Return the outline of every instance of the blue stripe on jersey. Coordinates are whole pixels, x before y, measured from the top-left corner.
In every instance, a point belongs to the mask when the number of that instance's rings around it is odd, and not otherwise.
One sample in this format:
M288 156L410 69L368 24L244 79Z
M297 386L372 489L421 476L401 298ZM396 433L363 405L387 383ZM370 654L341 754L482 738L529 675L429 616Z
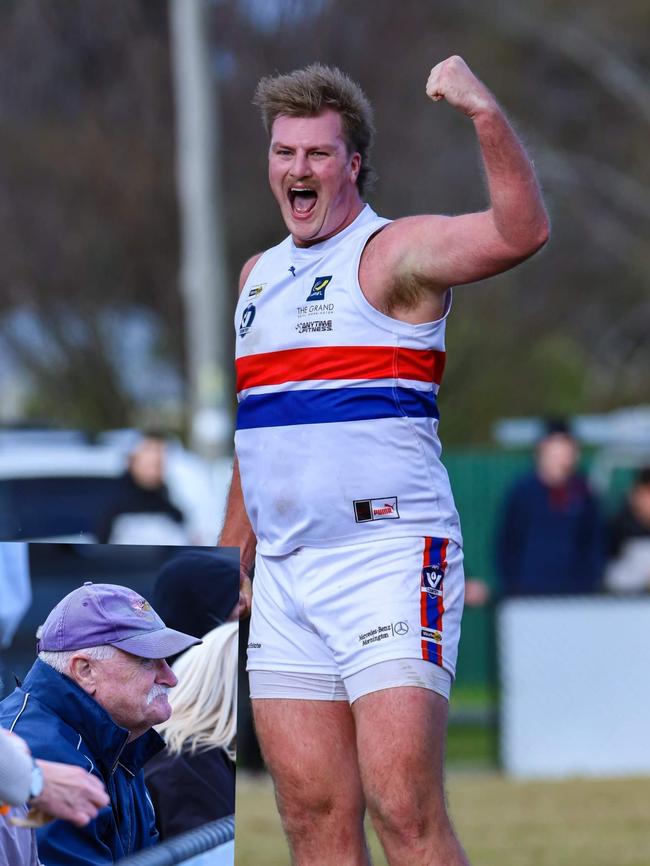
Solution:
M250 394L240 402L237 417L237 430L242 429L365 420L398 417L426 417L439 418L436 400L434 393L399 387L356 387L352 388L286 391L263 394Z

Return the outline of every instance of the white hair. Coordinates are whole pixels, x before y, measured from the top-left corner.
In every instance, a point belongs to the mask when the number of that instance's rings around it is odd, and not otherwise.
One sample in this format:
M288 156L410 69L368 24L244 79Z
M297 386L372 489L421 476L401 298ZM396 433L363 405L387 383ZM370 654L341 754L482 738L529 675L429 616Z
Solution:
M173 670L178 678L178 685L169 691L169 701L172 707L171 719L155 728L165 739L168 752L174 755L186 750L192 752L212 748L223 748L231 759L235 760L235 745L237 714L238 622L222 624L206 634L201 645L195 645L185 652L173 665Z
M66 651L41 651L38 655L39 659L53 668L60 673L64 674L68 673L71 660L76 654L83 653L96 660L104 660L112 657L117 653L117 649L111 645L101 645Z

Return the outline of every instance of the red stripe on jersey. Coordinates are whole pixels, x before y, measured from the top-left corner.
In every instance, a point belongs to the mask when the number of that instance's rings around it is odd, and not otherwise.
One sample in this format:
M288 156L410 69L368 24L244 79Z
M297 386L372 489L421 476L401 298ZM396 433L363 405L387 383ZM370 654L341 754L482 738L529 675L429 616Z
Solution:
M385 346L334 346L326 347L293 349L243 356L236 360L237 392L256 386L274 385L292 381L347 379L375 379L392 378L407 379L440 384L445 364L445 351L423 350Z

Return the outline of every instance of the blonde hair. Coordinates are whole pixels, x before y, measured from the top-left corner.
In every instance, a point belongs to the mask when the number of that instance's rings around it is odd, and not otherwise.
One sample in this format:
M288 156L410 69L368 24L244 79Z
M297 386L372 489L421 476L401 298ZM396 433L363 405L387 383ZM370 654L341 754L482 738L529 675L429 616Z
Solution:
M168 752L174 756L188 750L193 753L200 749L223 748L231 759L235 759L235 746L237 709L238 622L222 624L202 637L203 643L190 648L173 664L173 670L178 678L178 685L169 691L168 698L172 708L172 715L168 721L155 728L165 739Z
M269 136L275 119L280 115L295 117L313 117L330 108L340 114L349 154L357 152L361 155L361 168L356 181L360 194L364 194L374 177L374 172L369 163L369 156L374 136L374 128L372 107L360 86L337 68L315 63L286 74L280 74L263 77L258 83L252 103L260 109L264 126Z

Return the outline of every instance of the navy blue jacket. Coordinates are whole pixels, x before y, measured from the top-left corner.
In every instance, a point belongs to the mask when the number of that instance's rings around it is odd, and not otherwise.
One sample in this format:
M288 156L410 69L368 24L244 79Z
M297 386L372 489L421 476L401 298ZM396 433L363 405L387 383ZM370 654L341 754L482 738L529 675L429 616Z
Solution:
M12 729L28 743L34 757L83 767L103 781L111 800L110 805L101 809L96 819L81 829L64 820L56 820L37 832L39 857L46 866L105 866L133 852L154 844L158 838L153 807L145 786L143 764L164 748L164 742L156 732L150 731L128 744L128 730L117 725L98 703L71 680L37 659L21 686L0 703L0 725Z
M563 486L556 488L546 487L535 474L520 479L509 492L501 518L497 541L497 566L505 595L554 594L578 594L595 592L599 587L604 566L604 527L598 503L582 476L575 474Z

